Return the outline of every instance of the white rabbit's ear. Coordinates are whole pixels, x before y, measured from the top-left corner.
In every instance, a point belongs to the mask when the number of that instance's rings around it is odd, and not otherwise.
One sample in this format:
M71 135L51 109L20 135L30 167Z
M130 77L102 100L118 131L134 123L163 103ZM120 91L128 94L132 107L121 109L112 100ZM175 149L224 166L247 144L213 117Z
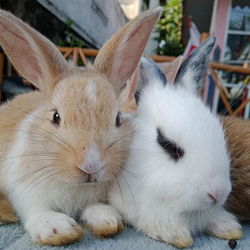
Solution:
M156 84L160 86L158 87L162 87L166 85L167 84L167 80L166 77L159 67L154 61L149 58L145 57L142 57L139 66L139 79L137 85L137 89L135 95L136 103L138 104L142 90L147 86L149 85Z
M43 92L47 93L52 91L61 74L64 74L68 67L66 61L54 44L29 26L8 12L0 10L0 44L19 73Z
M154 61L147 57L142 57L134 73L127 83L120 96L120 101L122 109L121 110L127 113L135 113L140 96L142 91L146 86L154 84L157 84L162 87L166 85L167 84L167 80L165 76L159 67Z
M173 83L176 77L176 75L183 61L183 56L178 56L176 59L171 62L163 63L158 63L158 65L161 70L165 75L167 79L168 83Z
M203 81L206 74L209 62L209 59L210 53L214 45L215 41L215 37L210 37L193 52L189 57L184 60L179 69L176 75L174 82L175 84L184 86L187 89L195 93L197 93L200 89L202 86L202 81Z
M128 23L106 42L99 52L95 60L94 65L96 69L105 74L114 87L117 93L119 93L122 87L131 77L134 72L142 54L153 28L161 13L162 8L158 7L158 8L145 12L140 15Z
M134 114L136 111L137 107L135 99L135 95L136 93L140 75L139 66L140 65L138 65L134 73L131 78L132 79L129 79L126 85L122 90L119 97L120 109L123 113L130 114Z

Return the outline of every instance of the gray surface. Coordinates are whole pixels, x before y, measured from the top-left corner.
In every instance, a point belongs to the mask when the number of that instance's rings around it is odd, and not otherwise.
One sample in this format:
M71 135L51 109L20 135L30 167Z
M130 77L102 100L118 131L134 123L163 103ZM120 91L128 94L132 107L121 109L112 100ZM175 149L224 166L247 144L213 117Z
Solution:
M36 245L32 243L28 235L24 231L23 227L18 224L10 224L6 225L0 225L0 249L12 250L49 249L57 250L58 249L68 249L73 250L78 249L95 250L93 249L116 250L140 250L149 249L155 250L162 249L166 250L175 248L166 244L149 238L131 228L127 228L119 235L115 237L108 239L98 239L88 233L85 234L85 238L80 242L63 247L41 247ZM194 243L193 247L188 249L225 250L223 249L231 250L228 246L228 242L225 240L221 240L211 236L203 235L199 235L194 237ZM244 225L245 237L238 241L238 246L234 249L238 250L242 249L246 250L250 250L250 223Z
M86 39L89 43L93 44L99 48L103 45L105 41L109 38L121 27L128 21L120 6L117 0L70 0L70 5L68 0L37 0L40 4L46 8L55 15L61 20L65 22L69 18L73 21L72 28L75 31L80 35Z

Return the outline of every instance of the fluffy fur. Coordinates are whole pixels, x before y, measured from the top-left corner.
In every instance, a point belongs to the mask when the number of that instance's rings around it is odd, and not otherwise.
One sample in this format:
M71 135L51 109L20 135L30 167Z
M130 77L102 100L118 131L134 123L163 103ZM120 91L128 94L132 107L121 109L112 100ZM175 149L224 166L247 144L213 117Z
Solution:
M203 231L224 239L236 239L242 237L241 227L233 216L224 209L223 205L231 190L230 173L230 160L227 152L223 129L217 117L202 103L197 94L196 81L200 81L207 66L207 59L215 40L211 38L200 47L191 57L184 61L177 74L176 86L165 84L162 74L150 60L143 59L140 66L143 82L138 85L143 87L139 91L139 104L136 116L133 122L135 133L130 150L129 157L125 167L112 187L109 196L110 203L119 210L127 222L154 239L164 241L178 247L187 247L192 245L193 240L191 235L198 231ZM165 138L159 137L158 129L160 129ZM177 147L182 149L181 154L177 151ZM164 148L160 145L159 141L163 144Z
M232 187L232 191L229 196L226 202L226 206L228 210L234 213L239 219L244 220L250 220L250 156L250 124L249 120L243 120L239 118L231 117L222 117L221 119L224 127L226 136L228 143L228 149L230 153L231 157L231 169Z
M131 76L139 60L152 29L162 9L158 8L143 14L126 25L105 44L96 59L93 67L83 70L68 64L53 44L26 24L9 13L4 11L0 11L0 43L19 72L40 90L28 94L20 95L10 102L2 106L0 112L0 190L10 201L32 239L39 244L58 245L68 244L80 239L83 235L82 230L77 224L75 219L79 219L90 227L93 232L102 237L113 235L117 233L123 228L121 218L115 209L105 203L107 187L123 166L126 157L131 135L129 119L123 119L121 125L117 126L116 121L119 110L119 96L121 87ZM133 55L127 59L128 52Z
M250 169L249 165L250 159L250 130L250 126L249 120L244 120L239 118L228 116L230 117L220 117L223 127L224 127L228 150L230 154L231 166L231 170L232 190L226 202L226 207L229 211L233 213L241 220L250 220L250 177ZM166 76L171 83L174 75L175 76L180 66L180 61L183 59L179 57L174 61L170 63L166 64L158 64ZM136 109L134 105L134 111Z

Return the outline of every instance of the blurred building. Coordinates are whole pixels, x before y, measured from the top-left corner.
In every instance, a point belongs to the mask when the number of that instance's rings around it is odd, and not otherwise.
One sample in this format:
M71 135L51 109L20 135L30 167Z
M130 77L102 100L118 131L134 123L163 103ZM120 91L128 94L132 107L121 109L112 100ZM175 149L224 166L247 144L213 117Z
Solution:
M192 19L197 26L200 32L207 32L213 35L217 38L213 55L213 60L232 65L239 66L249 67L250 61L250 0L185 0L184 1L184 14L185 12L184 25L186 19L191 16ZM231 99L230 104L236 107L243 103L247 98L250 98L250 90L249 83L247 86L248 76L231 72L225 72L220 74L224 87L227 89ZM208 90L208 98L212 98L211 103L214 111L220 111L224 108L219 97L217 89L213 90L213 86L211 83ZM250 114L250 105L248 104L242 115L244 115L246 119Z
M217 39L216 46L218 49L218 54L216 55L216 59L223 62L237 65L241 65L246 62L250 62L250 54L246 52L249 51L250 33L250 1L248 0L184 0L184 8L185 18L190 16L198 28L199 32L208 32L215 35Z
M107 1L99 0L86 0L82 1L76 0L37 0L40 4L46 8L61 20L65 22L69 18L72 22L72 29L80 35L87 41L91 44L98 48L100 48L106 40L114 34L119 28L125 24L128 20L120 6L117 0L111 0Z
M131 19L135 18L140 12L142 6L142 0L118 0L119 4L120 2L121 7L128 18Z
M22 0L18 1L14 0L0 0L0 8L7 10L13 13L13 14L29 24L55 43L62 39L65 35L65 30L67 30L67 24L70 20L70 30L72 30L76 36L84 40L87 45L91 47L100 48L106 40L114 34L119 28L125 24L128 20L118 1L119 0L110 0L106 1L100 0L34 0Z

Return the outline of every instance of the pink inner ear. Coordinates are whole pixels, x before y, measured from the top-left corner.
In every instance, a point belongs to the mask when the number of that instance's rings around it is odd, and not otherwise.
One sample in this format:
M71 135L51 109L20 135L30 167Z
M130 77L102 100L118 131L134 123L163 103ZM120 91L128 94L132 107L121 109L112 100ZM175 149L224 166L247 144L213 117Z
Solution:
M31 41L26 40L26 35L23 31L17 30L14 24L10 21L6 24L0 20L0 37L1 43L4 49L8 55L11 61L16 68L20 74L33 83L38 81L38 76L42 74L41 69L35 56L35 53L31 45ZM32 68L29 66L32 65Z
M129 85L129 92L128 96L129 100L134 99L135 94L137 89L137 85L139 80L140 74L140 67L137 66L137 67L132 77L130 82L128 83Z
M169 83L173 83L175 80L176 75L182 63L184 57L180 56L173 61L169 63L158 63L158 65L162 71L165 75Z
M110 77L113 82L120 82L125 83L131 76L133 74L142 54L148 39L149 34L151 33L152 27L152 20L147 19L143 22L139 24L137 28L126 37L117 49L117 53L113 56L115 56L112 66L111 76ZM142 29L142 26L146 28Z

